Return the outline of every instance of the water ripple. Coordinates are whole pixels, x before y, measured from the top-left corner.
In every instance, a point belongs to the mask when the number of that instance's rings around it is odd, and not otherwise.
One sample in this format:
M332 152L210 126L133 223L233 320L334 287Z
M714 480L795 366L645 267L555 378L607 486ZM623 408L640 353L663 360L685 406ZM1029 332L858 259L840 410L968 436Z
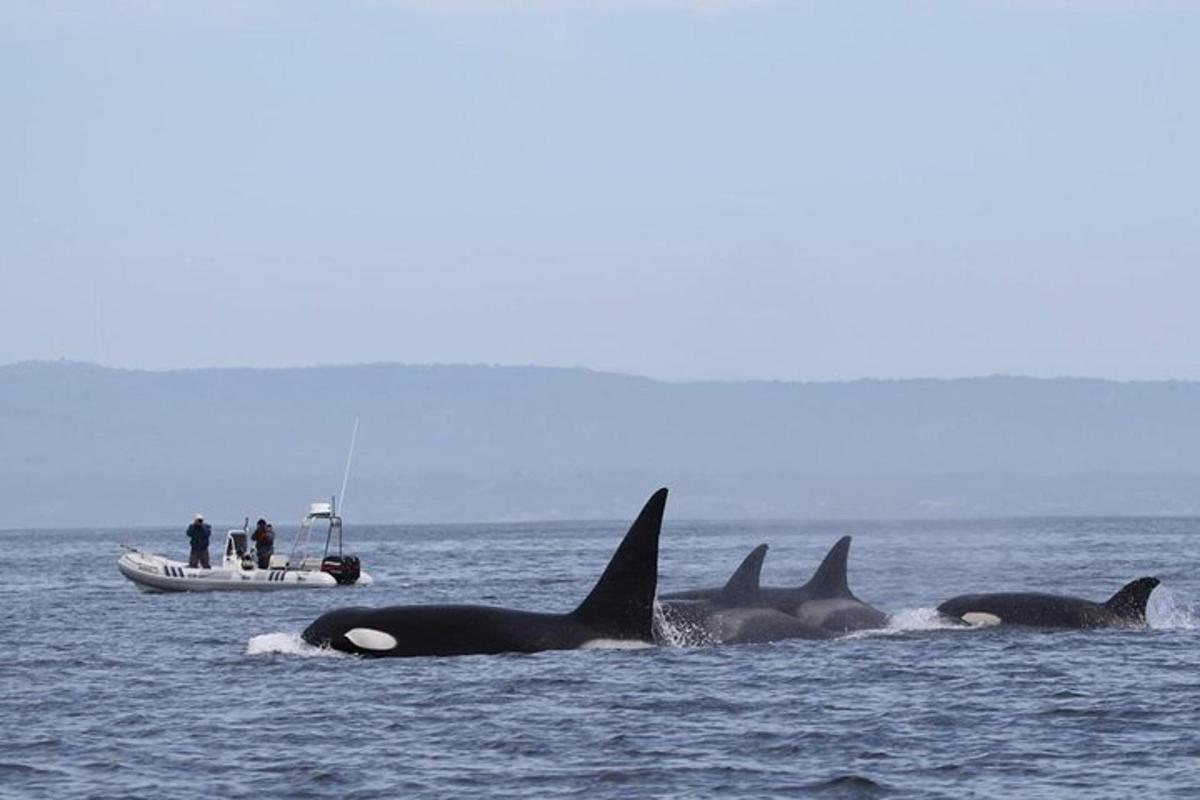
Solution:
M567 611L586 595L621 525L559 525L557 547L546 547L546 530L477 526L468 529L372 528L354 539L379 584L362 591L282 594L268 597L140 595L114 572L117 532L41 533L49 563L68 557L83 570L74 582L13 569L0 594L8 612L0 710L6 729L0 781L4 797L351 798L456 796L621 798L632 797L1055 797L1200 796L1200 680L1197 676L1199 574L1173 565L1194 563L1194 521L1060 520L1015 522L871 523L857 527L850 581L861 597L895 613L889 628L837 640L716 648L691 631L676 631L675 647L401 661L359 659L308 646L297 635L318 613L344 603L494 602L529 609ZM1151 600L1147 630L1072 632L961 628L932 611L943 598L970 591L1043 588L1101 599L1138 574L1169 575ZM845 526L820 523L689 523L663 532L663 590L719 583L755 543L771 541L767 583L799 583ZM147 534L152 549L178 547L178 530Z

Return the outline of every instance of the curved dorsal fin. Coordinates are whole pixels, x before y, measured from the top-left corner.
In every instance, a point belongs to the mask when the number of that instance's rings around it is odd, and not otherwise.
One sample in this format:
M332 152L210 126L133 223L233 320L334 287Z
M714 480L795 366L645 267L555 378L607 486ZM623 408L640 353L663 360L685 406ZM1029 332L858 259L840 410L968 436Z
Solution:
M1134 620L1140 623L1145 623L1146 607L1151 593L1160 583L1159 579L1152 577L1142 577L1129 583L1116 592L1104 605L1106 609L1123 618Z
M746 557L727 582L715 599L716 603L725 605L743 603L756 597L759 591L761 569L768 548L768 544L760 544Z
M657 584L659 535L668 491L664 487L652 495L628 531L604 572L590 593L573 613L574 617L606 637L652 641L653 607Z
M847 571L847 562L851 536L844 536L835 543L819 566L811 579L803 588L809 592L812 598L854 597L848 588Z

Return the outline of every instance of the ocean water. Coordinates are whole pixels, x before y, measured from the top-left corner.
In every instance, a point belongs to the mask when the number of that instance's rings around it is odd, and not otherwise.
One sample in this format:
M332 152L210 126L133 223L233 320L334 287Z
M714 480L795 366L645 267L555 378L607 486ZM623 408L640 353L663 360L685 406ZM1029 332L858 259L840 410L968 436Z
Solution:
M1200 797L1200 520L1108 519L845 523L673 521L669 511L661 543L660 591L721 583L755 544L770 542L763 582L785 586L803 582L838 536L853 533L849 581L859 597L897 615L893 629L839 640L740 646L674 646L445 659L364 660L311 649L297 635L318 614L337 605L462 602L568 612L589 591L623 534L627 523L381 527L347 525L348 542L377 580L376 586L309 592L150 595L139 592L115 570L121 541L184 557L184 530L0 532L0 645L0 796L10 798L698 797L1131 797ZM1041 589L1102 600L1141 574L1160 576L1145 630L1067 631L941 628L930 610L947 597L971 591Z

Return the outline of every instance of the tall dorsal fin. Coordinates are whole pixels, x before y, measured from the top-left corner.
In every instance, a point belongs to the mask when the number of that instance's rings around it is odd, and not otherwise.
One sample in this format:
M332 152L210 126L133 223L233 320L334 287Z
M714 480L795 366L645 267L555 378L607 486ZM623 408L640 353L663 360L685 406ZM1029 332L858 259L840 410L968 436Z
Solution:
M760 584L760 576L764 559L768 548L768 544L760 544L742 562L716 597L715 602L722 605L734 605L751 600L758 595Z
M628 531L604 572L588 596L573 613L574 617L604 636L616 639L634 639L652 642L653 607L657 584L659 536L668 490L664 487L652 495Z
M1141 623L1145 622L1146 607L1151 593L1160 583L1159 579L1152 577L1142 577L1127 584L1112 596L1103 606L1108 610L1124 618Z
M847 573L847 562L851 536L844 536L836 542L819 566L811 579L803 588L810 592L812 598L854 597L848 586Z

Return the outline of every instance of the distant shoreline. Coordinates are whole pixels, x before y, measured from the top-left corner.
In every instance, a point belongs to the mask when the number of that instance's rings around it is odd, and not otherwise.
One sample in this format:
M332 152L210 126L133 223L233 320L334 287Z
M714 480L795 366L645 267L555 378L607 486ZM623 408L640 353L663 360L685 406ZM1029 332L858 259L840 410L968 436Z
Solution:
M1200 513L1200 383L994 377L988 378L827 383L740 382L672 383L572 368L377 365L267 370L132 371L55 362L0 367L0 497L9 527L49 529L85 527L92 521L182 519L199 510L244 509L276 520L298 519L309 501L326 499L340 487L353 420L361 423L348 491L347 520L375 519L411 522L625 519L657 486L671 486L670 518L799 520L1186 517Z

